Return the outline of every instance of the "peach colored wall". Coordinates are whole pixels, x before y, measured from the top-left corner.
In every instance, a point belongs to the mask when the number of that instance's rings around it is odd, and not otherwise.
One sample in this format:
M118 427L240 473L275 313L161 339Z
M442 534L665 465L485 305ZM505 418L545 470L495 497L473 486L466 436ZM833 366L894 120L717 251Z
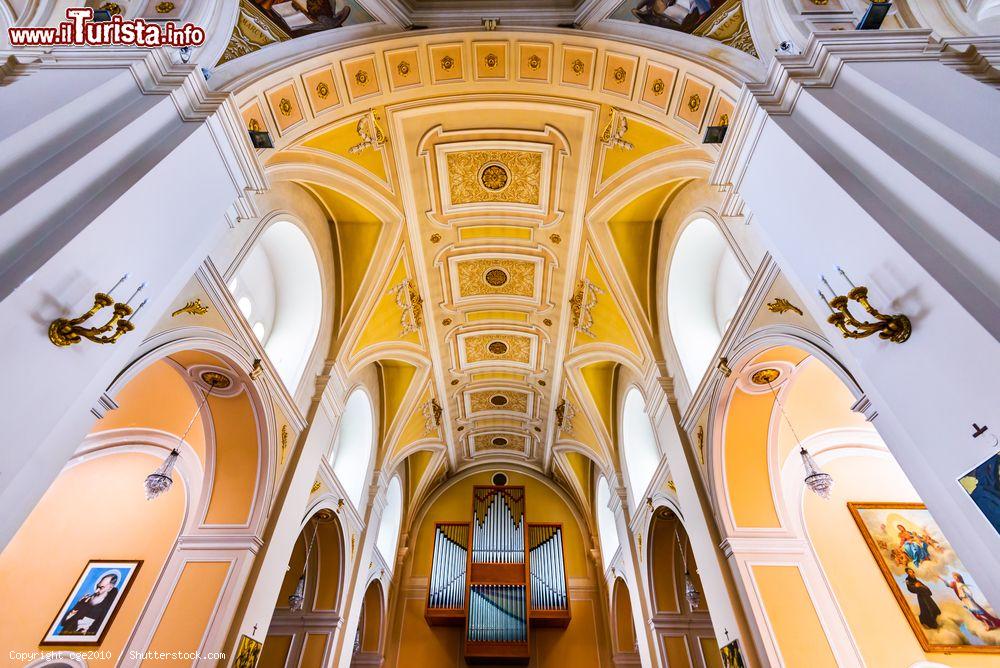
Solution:
M310 668L314 666L319 668L323 665L322 661L328 637L326 634L318 634L308 633L306 637L304 648L299 665L303 668Z
M261 653L257 668L284 668L292 640L292 635L269 635L266 638Z
M100 648L112 651L113 660L90 660L90 668L102 668L115 665L181 528L185 505L184 483L178 476L173 490L152 502L145 500L142 481L161 461L151 456L138 453L122 453L105 456L64 470L41 499L13 539L0 555L0 600L19 603L10 609L0 627L0 649L34 651L57 614L89 559L135 560L142 559L143 563Z
M150 652L194 652L198 650L230 568L230 562L188 562L184 566L179 579L172 592L170 600L157 627L149 646ZM179 668L191 666L191 659L170 659L151 662L166 668Z
M211 499L205 519L205 524L245 524L249 519L258 473L259 452L257 423L248 398L244 392L232 398L211 397L207 405L210 411L215 429L215 468Z
M774 632L784 665L790 667L809 666L809 668L838 668L838 664L821 625L804 581L798 568L790 565L753 565L752 572L768 619Z
M773 397L769 394L750 394L737 389L733 393L725 424L725 473L731 510L737 527L778 527L779 521L770 492L770 479L767 456L767 443Z

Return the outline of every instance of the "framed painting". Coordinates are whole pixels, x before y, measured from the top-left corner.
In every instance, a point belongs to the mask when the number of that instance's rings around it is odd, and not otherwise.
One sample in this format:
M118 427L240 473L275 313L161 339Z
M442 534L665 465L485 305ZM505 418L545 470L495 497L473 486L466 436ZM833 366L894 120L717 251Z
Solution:
M923 504L913 503L852 503L848 507L887 583L923 649L928 652L969 652L1000 653L1000 619Z
M100 645L127 594L137 572L142 564L142 560L91 560L86 565L42 640L40 645Z
M235 668L256 668L262 648L262 643L246 635L242 635L238 647L236 656L232 665Z
M722 647L720 651L722 656L722 664L724 668L745 668L745 663L742 656L738 640L737 639Z
M963 488L996 531L1000 534L1000 454L994 454L960 479L959 482Z

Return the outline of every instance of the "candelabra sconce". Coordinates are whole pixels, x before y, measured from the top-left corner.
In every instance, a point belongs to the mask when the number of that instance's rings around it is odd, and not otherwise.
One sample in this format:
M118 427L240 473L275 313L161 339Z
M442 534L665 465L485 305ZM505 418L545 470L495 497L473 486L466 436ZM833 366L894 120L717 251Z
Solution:
M847 295L838 295L823 275L821 281L833 295L832 299L828 298L821 288L817 292L832 312L827 321L839 329L845 338L861 339L876 334L882 339L898 343L902 343L909 339L912 329L910 319L904 314L885 315L872 306L868 298L868 288L864 286L856 286L848 277L841 267L836 268L851 287ZM849 308L850 300L859 303L869 315L875 318L875 322L863 321L854 317Z
M111 294L129 277L126 273L107 293L99 292L94 295L94 304L85 314L73 319L59 318L51 322L48 333L50 341L58 347L67 347L81 342L84 338L98 344L113 344L125 334L136 329L131 320L146 303L145 299L133 310L130 302L145 288L145 283L141 284L125 303L116 303ZM98 327L85 327L85 323L106 307L112 307L112 315L106 323Z

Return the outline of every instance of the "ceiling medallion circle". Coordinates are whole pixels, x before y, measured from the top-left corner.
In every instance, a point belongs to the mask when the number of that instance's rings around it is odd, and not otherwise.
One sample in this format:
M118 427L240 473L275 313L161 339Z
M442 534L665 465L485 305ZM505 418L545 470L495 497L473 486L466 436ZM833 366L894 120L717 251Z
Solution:
M221 373L214 371L205 371L200 374L201 380L207 385L213 389L227 389L232 383L231 379Z
M503 447L508 445L508 440L503 437L496 437L492 439L491 444L497 447Z
M765 368L754 373L751 377L752 382L757 385L768 385L774 382L780 376L780 372L776 369L772 368Z
M499 268L492 268L487 271L484 276L484 279L487 284L492 287L500 287L506 284L509 279L507 272Z
M507 167L501 163L497 162L489 162L482 167L479 172L479 181L484 188L492 192L498 192L504 190L508 185L510 181L510 173Z
M500 406L504 406L508 403L508 399L504 396L499 394L491 397L489 401L492 405L500 407Z
M507 485L508 477L503 472L498 472L493 475L491 480L494 486L503 486Z
M491 354L499 356L508 353L508 345L502 341L493 341L488 345L488 349Z

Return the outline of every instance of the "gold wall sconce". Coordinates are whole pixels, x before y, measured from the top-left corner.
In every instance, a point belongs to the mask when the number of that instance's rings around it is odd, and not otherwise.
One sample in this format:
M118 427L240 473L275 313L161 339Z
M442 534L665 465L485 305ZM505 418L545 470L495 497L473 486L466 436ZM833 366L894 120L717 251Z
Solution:
M59 318L51 322L48 332L49 340L58 347L67 347L80 342L85 338L97 344L113 344L125 334L135 329L131 321L148 300L143 300L134 311L130 305L132 301L145 287L145 283L141 284L125 303L116 303L111 294L129 277L126 273L107 293L97 292L94 297L94 304L85 314L73 319ZM112 315L104 325L97 327L88 327L82 326L100 311L109 306L113 308Z
M822 282L834 296L829 300L821 288L817 292L832 312L827 321L838 328L845 338L861 339L876 334L882 339L898 343L902 343L908 340L912 329L910 319L904 314L885 315L872 306L868 299L868 288L864 286L856 286L839 265L837 270L852 288L846 295L840 295L834 290L825 277L821 275ZM868 314L875 318L875 322L863 321L854 317L849 308L849 301L854 301L860 304Z

